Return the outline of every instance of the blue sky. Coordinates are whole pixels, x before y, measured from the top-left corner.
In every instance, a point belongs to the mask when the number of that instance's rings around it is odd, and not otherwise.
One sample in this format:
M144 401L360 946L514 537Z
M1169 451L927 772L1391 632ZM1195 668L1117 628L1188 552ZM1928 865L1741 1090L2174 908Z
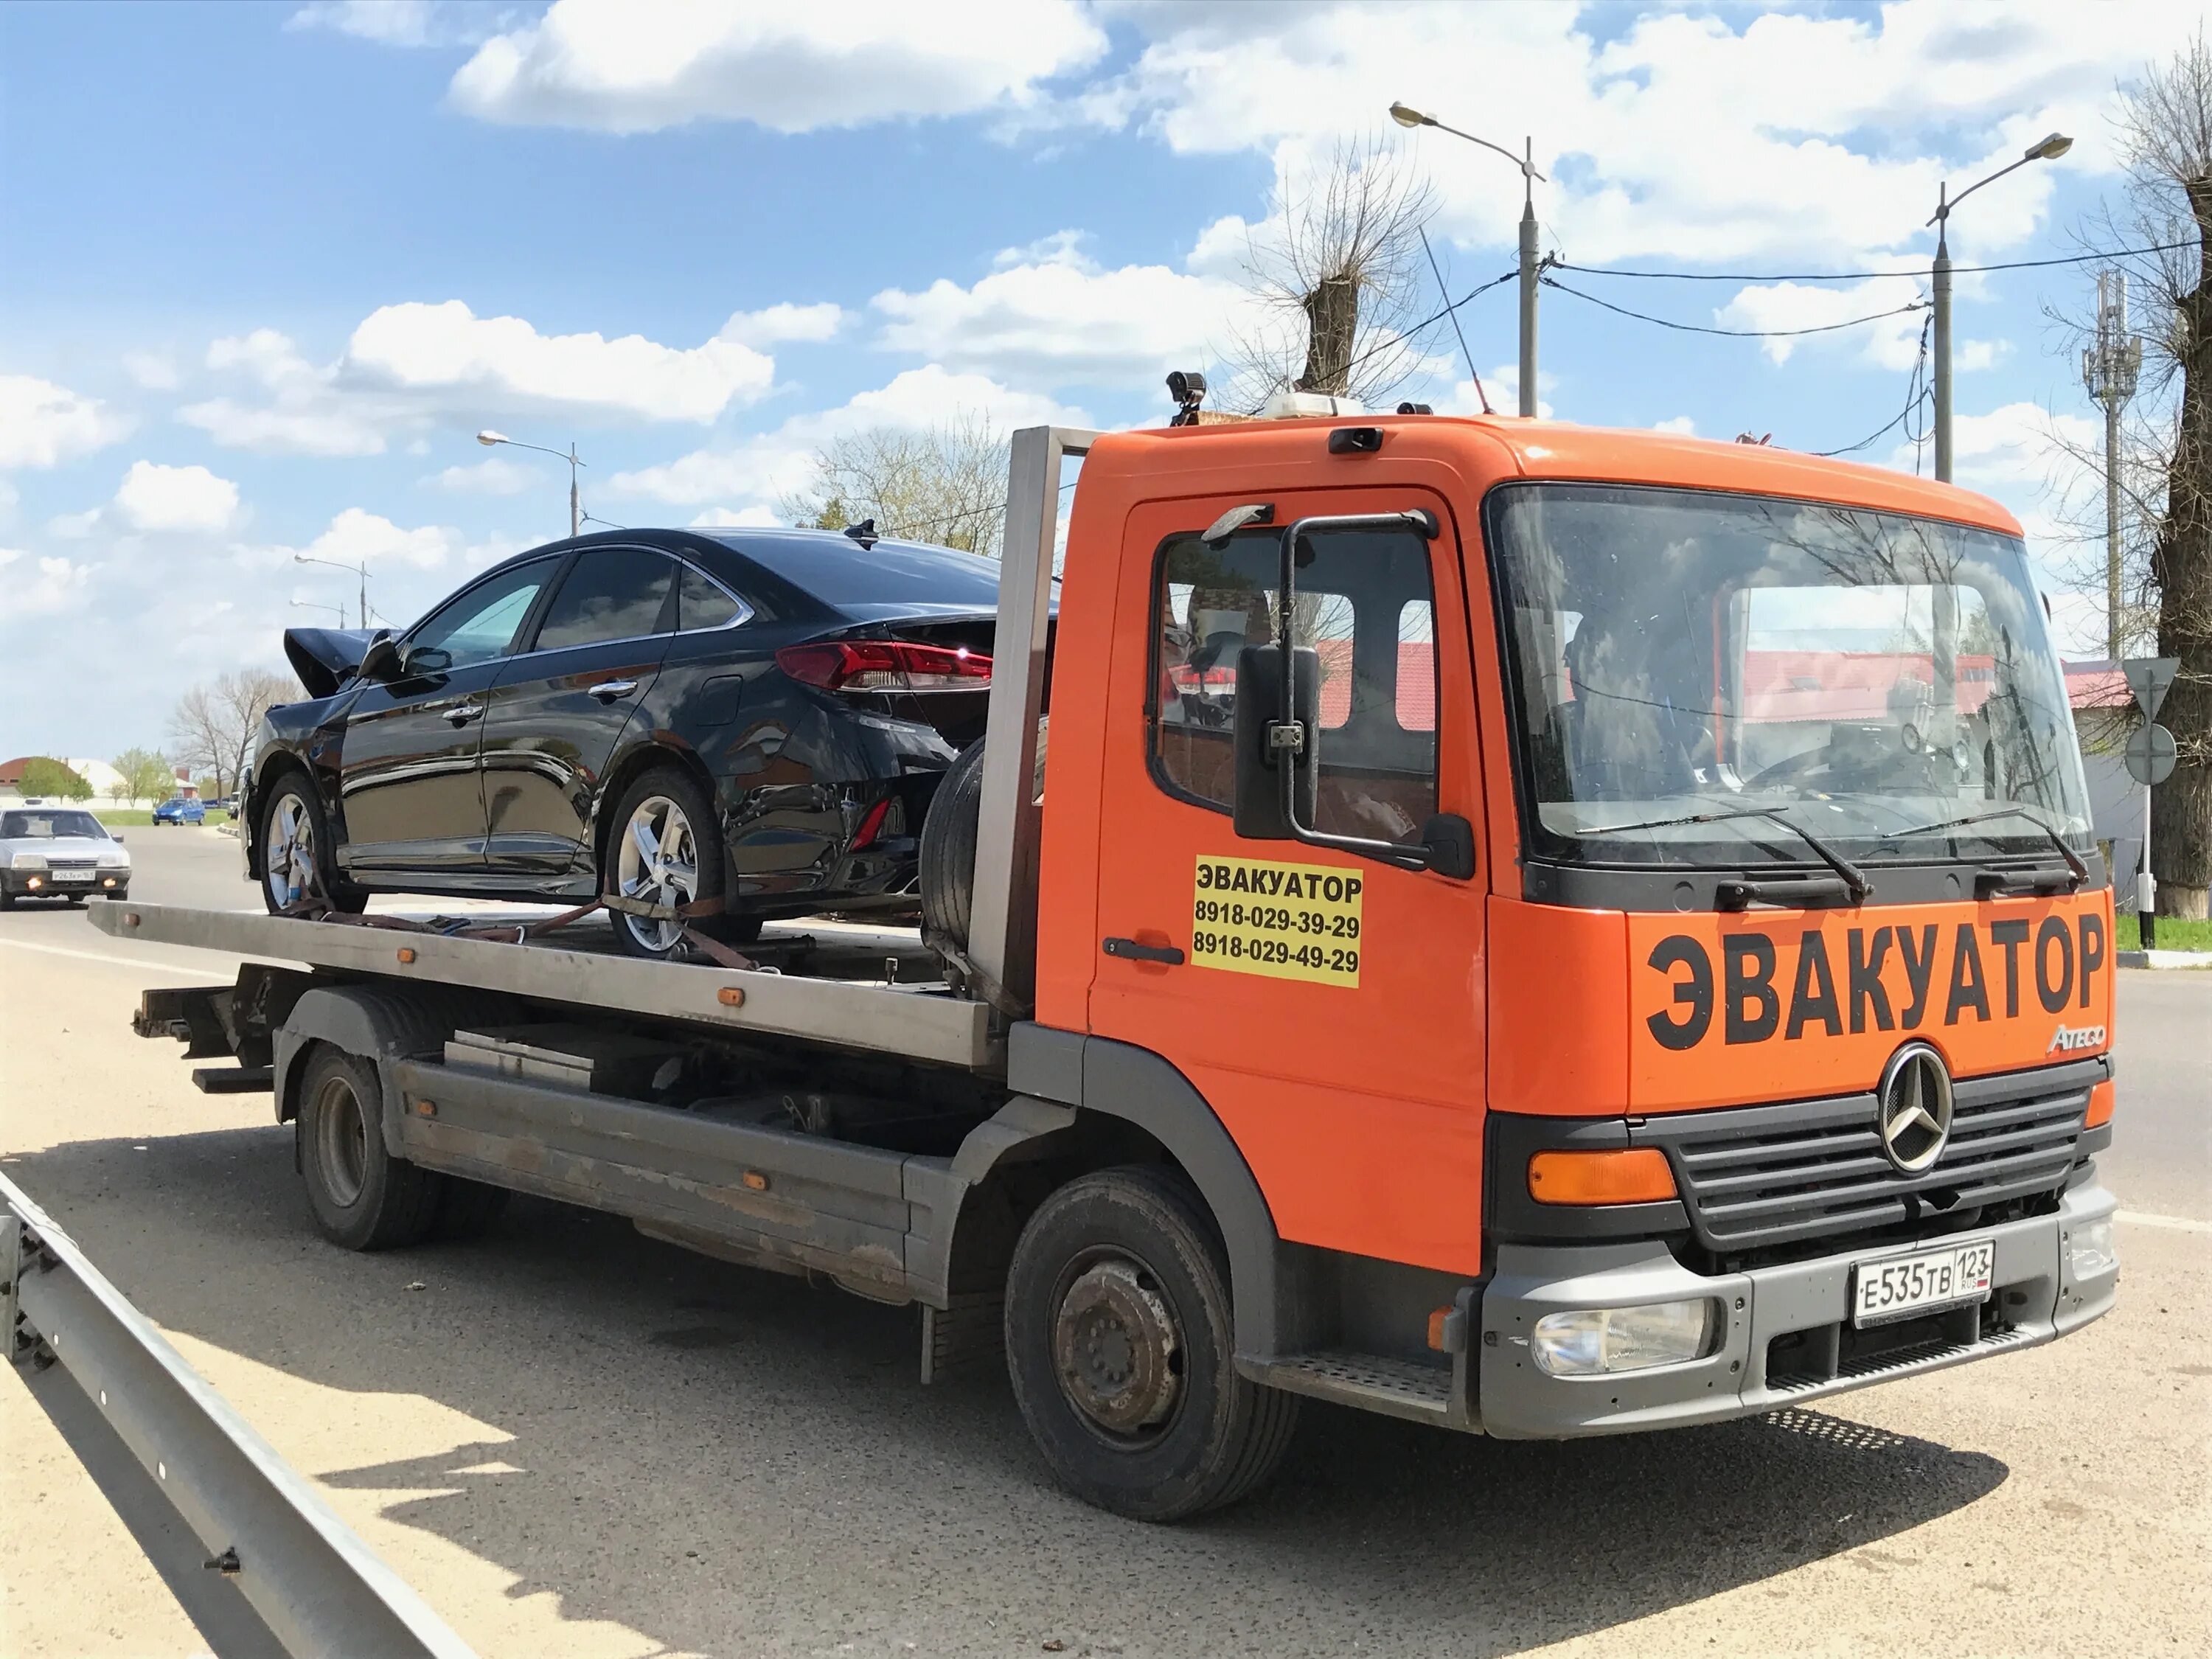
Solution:
M0 20L0 751L105 756L159 738L179 689L241 661L281 666L278 633L351 599L351 578L293 562L295 552L368 562L377 612L402 623L477 565L566 530L563 469L471 441L483 425L585 455L586 507L621 524L768 521L823 440L866 425L1069 418L1115 427L1160 419L1166 368L1209 363L1242 316L1238 258L1279 179L1296 182L1343 137L1378 134L1407 149L1437 190L1439 249L1458 288L1509 268L1520 183L1498 157L1383 118L1394 96L1508 146L1535 135L1546 246L1579 263L1711 273L1895 269L1925 262L1936 181L1976 179L2054 128L2077 139L2065 160L2022 169L1960 210L1953 251L1962 264L2071 252L2067 233L2116 185L2107 118L2114 83L2202 21L2198 5L1652 6L1194 3L659 5L638 0L457 5L9 5ZM1796 343L1676 335L1547 292L1541 397L1558 416L1828 449L1863 437L1901 408L1920 332L1917 313ZM2066 267L1964 279L1958 311L1960 476L2020 514L2085 652L2096 631L2059 581L2058 495L2079 484L2048 442L2051 423L2078 436L2092 411L2045 305L2077 302L2090 277ZM1911 302L1919 284L1629 282L1574 276L1574 284L1647 313L1725 327L1802 327ZM1493 402L1512 407L1510 286L1475 301L1464 320ZM1407 395L1472 408L1464 368L1443 355ZM1893 434L1864 458L1911 467Z

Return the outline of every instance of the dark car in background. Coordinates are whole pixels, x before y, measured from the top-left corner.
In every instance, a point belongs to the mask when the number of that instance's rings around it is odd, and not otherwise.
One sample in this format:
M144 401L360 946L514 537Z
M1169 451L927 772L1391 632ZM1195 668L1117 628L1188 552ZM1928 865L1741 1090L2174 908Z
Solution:
M766 919L823 910L912 910L921 822L942 773L984 727L999 574L994 560L941 548L820 530L609 532L537 548L485 571L402 634L289 629L285 647L311 698L271 710L264 723L242 813L248 869L273 912L310 900L357 911L374 892L403 892L574 902L611 890L659 905L724 901L706 930L743 941ZM679 925L623 914L614 933L631 953L659 957L679 948Z

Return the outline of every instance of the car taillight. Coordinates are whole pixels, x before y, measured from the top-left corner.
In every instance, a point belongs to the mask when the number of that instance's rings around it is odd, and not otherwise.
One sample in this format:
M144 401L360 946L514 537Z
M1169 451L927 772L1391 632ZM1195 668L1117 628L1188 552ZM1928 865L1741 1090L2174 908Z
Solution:
M825 690L845 691L921 691L941 690L988 690L991 679L991 658L969 650L895 641L846 641L791 646L776 652L777 665L793 679Z

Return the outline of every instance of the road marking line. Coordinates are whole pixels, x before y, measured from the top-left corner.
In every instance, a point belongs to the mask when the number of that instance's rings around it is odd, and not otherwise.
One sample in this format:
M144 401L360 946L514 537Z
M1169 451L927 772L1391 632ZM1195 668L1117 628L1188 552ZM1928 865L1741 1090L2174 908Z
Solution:
M142 966L204 978L217 983L228 982L234 975L218 972L199 964L189 964L159 957L124 956L86 951L15 939L0 939L0 945L19 950L89 962L112 967L131 969Z
M2118 1220L2130 1224L2188 1232L2212 1233L2212 1221L2122 1210L2116 1212Z

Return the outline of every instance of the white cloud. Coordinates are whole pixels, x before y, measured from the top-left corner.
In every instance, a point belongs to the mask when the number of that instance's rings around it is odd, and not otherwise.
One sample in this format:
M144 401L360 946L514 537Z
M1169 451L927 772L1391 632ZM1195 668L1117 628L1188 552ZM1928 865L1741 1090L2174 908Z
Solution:
M9 621L49 615L78 607L87 597L94 566L59 556L38 556L18 574L9 568L32 556L21 550L0 548L0 569L10 569L7 602L0 610L0 617Z
M1296 173L1342 136L1374 131L1395 98L1508 146L1534 133L1546 238L1578 259L1856 261L1929 244L1923 227L1946 175L1957 185L2009 161L2053 128L2076 137L2066 168L2099 172L2113 165L2103 105L2112 84L2195 27L2194 9L2146 0L2082 6L2063 0L2019 0L1995 23L1987 10L1935 0L1792 12L1657 8L1601 41L1587 6L1465 7L1368 0L1354 5L1130 7L1122 14L1146 40L1133 64L1055 106L1057 118L1148 131L1181 152L1264 154ZM1384 128L1432 173L1448 233L1468 246L1511 246L1522 179L1504 159L1448 134ZM1954 257L1997 253L2025 240L2045 216L2056 173L2045 162L1975 198L1954 224Z
M1167 369L1202 365L1250 301L1232 283L1152 264L1103 270L1078 252L1074 234L1064 232L1043 244L1001 255L1000 267L967 288L941 278L920 293L885 289L870 302L884 321L876 343L884 349L926 356L950 368L1046 386L1156 384Z
M2068 451L2093 453L2102 441L2101 422L2073 414L2054 414L2031 402L2014 402L1981 415L1956 415L1953 423L1954 480L1960 484L1995 495L2012 504L2030 505L2053 490L2061 489L2077 465ZM1913 449L1906 444L1893 453L1892 465L1911 468Z
M501 416L556 416L583 422L712 421L733 404L754 402L773 386L775 363L757 343L829 337L842 316L835 305L780 306L733 315L720 333L694 348L671 347L635 334L609 339L597 331L548 336L519 316L478 317L463 301L408 301L381 307L357 325L337 359L318 366L288 336L269 328L216 340L207 352L207 368L258 388L258 400L223 395L187 405L178 416L229 448L330 457L373 455L435 424L471 426Z
M427 568L443 564L460 543L458 532L445 526L426 526L406 531L385 517L352 507L337 514L328 527L303 550L308 556L371 566L397 562Z
M110 411L100 399L82 396L57 384L30 375L0 374L0 468L51 468L115 442L131 429L128 419Z
M125 372L136 385L144 389L155 391L173 391L181 384L179 368L173 356L167 352L128 351L124 354L122 362Z
M953 373L935 363L902 373L884 387L859 394L838 408L793 417L775 431L737 444L702 448L661 465L617 473L608 483L611 494L685 505L714 504L727 512L771 511L779 499L806 483L815 448L841 434L879 426L921 429L968 417L980 417L1003 429L1043 424L1089 425L1089 416L1038 393L1016 391L981 374Z
M1695 435L1695 422L1693 417L1687 415L1679 415L1654 422L1652 429L1658 432L1683 436Z
M397 46L422 46L433 43L434 9L428 0L318 0L294 13L287 21L287 29L323 28L384 45Z
M742 120L784 133L1012 108L1033 101L1039 82L1089 64L1106 51L1107 38L1077 0L968 0L955 7L915 5L905 0L859 0L787 6L696 4L690 0L559 0L538 19L494 35L454 76L448 95L459 109L489 121L580 126L617 132L646 132L701 119Z
M155 533L216 533L228 528L240 516L240 497L237 485L200 465L169 466L141 459L131 464L108 510L121 526L130 531Z
M776 526L781 523L780 516L767 507L755 506L735 511L718 507L708 509L691 520L688 527L697 529L708 529Z
M846 313L832 301L801 306L784 302L752 313L733 313L718 337L753 347L764 347L783 343L821 343L832 338L842 325Z
M422 481L430 487L456 494L502 496L517 495L547 483L547 475L537 467L495 456L472 465L448 466Z

